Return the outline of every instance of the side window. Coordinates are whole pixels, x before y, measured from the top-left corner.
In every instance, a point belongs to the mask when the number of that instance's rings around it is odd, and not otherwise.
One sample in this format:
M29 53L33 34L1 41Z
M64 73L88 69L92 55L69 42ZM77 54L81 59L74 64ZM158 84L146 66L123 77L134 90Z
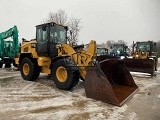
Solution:
M42 29L41 28L37 28L37 39L36 37L37 41L38 42L42 42L42 33L41 35Z
M58 41L58 35L55 27L52 26L50 29L50 41L53 43L57 43Z
M42 31L42 41L47 41L47 29L46 31Z
M47 41L47 28L46 31L43 31L42 28L37 28L37 40L38 42L42 42Z
M65 31L60 31L60 39L63 40L65 39Z

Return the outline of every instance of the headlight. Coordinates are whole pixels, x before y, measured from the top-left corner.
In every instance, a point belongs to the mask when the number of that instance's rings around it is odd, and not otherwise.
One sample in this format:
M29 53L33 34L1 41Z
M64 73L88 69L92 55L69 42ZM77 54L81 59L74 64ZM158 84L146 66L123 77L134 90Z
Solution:
M31 46L32 48L36 48L36 44L34 43L32 43Z

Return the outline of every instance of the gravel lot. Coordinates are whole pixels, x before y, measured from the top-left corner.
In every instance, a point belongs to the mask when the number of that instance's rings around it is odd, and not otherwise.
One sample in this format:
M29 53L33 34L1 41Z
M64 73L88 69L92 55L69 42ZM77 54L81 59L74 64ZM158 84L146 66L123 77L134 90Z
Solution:
M72 120L102 120L106 119L111 120L160 120L160 64L158 70L155 77L152 77L145 74L131 73L136 83L139 87L138 93L134 95L132 99L121 107L114 106L109 104L87 98L86 98L82 80L72 91L67 91L59 90L54 84L51 80L47 79L47 75L41 74L38 80L34 82L28 81L23 80L20 75L19 71L15 71L12 69L8 69L4 68L0 69L0 120L7 120L11 119L16 120Z

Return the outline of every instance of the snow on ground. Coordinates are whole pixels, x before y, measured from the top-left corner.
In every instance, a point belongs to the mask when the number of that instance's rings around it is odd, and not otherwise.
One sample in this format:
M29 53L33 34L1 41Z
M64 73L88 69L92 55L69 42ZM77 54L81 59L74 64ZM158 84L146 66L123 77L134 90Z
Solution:
M27 120L47 120L45 119L52 120L102 120L106 119L111 120L127 120L125 119L132 120L137 120L142 118L137 111L137 109L141 103L135 103L142 100L147 100L149 95L154 95L151 90L160 84L159 79L160 68L158 67L157 76L153 77L145 75L140 75L136 73L132 74L134 79L136 83L139 87L139 91L133 97L133 98L121 107L114 106L103 102L94 100L86 97L85 92L82 80L72 91L67 91L59 90L54 84L52 80L48 80L46 75L41 74L38 80L34 82L30 81L26 81L21 78L19 71L15 71L7 69L0 69L0 79L1 83L0 94L0 113L1 119L5 119L5 120L9 119L22 120L20 119ZM156 96L157 100L154 100L155 104L160 98L160 92ZM155 105L152 109L157 109ZM135 107L136 105L135 109L131 109Z

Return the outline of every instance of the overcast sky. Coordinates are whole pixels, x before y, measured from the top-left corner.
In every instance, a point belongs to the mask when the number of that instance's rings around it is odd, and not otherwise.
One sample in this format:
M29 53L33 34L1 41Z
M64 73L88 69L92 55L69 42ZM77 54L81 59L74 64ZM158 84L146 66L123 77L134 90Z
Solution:
M128 45L132 44L132 40L137 41L152 40L156 41L160 40L160 0L0 0L0 32L4 31L8 29L14 25L18 25L19 35L20 42L22 38L30 39L35 38L35 26L42 23L43 20L48 17L49 12L56 12L60 9L64 10L68 15L68 17L72 17L77 18L82 20L81 24L83 27L81 30L79 38L80 40L79 44L83 42L84 43L88 43L91 39L95 40L99 43L105 42L108 40L125 40L128 44Z

